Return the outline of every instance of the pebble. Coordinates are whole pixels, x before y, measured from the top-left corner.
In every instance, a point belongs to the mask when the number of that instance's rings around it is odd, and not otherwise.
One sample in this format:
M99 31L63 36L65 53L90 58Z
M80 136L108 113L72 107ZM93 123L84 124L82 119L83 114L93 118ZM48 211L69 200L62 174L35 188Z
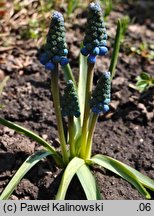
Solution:
M2 81L5 77L4 71L0 69L0 81Z
M48 136L47 134L43 134L42 137L44 140L47 140Z

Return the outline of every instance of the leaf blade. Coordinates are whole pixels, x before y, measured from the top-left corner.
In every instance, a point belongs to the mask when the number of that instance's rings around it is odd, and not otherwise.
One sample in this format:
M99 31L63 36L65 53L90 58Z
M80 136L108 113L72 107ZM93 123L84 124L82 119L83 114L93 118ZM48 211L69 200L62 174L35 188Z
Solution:
M79 168L85 163L84 160L77 157L74 157L69 163L66 168L62 177L60 185L56 196L56 200L64 200L68 187L73 177Z
M96 181L89 168L87 165L84 164L78 169L77 174L78 178L82 186L87 198L87 200L100 200L101 198L99 190L98 192L98 187ZM88 178L88 182L87 180Z
M17 171L6 187L2 193L0 197L0 200L4 200L8 199L20 181L28 171L42 159L47 156L52 154L51 152L43 151L42 150L37 152L36 152L32 155L27 158Z
M89 160L91 162L93 162L104 167L105 168L115 173L123 178L129 182L144 196L148 199L152 198L151 197L149 193L146 190L141 183L137 178L135 174L130 170L128 165L126 166L121 162L110 157L98 154L99 155L96 155Z
M87 77L87 57L86 57L81 54L80 55L80 72L79 76L78 89L79 102L80 106L81 116L81 126L83 122L84 109L85 103L85 94L86 90L85 92Z

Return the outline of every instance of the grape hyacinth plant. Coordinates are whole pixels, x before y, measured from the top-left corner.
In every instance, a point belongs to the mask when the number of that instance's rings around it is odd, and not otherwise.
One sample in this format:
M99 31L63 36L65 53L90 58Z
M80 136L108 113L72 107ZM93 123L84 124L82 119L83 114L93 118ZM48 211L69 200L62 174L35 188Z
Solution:
M94 69L97 56L103 56L107 54L107 35L101 8L98 3L90 3L84 40L81 46L80 61L80 68L78 85L75 80L67 57L68 53L65 37L64 19L61 13L57 12L53 13L46 41L44 53L40 56L40 61L50 73L51 79L51 89L55 111L59 139L59 143L61 148L61 152L59 152L46 141L36 134L16 124L1 118L0 119L0 124L10 128L29 137L44 147L44 150L37 151L32 155L28 157L18 170L0 196L0 200L8 199L17 185L23 177L34 165L47 156L51 155L59 167L64 169L60 184L55 199L60 200L65 199L66 193L69 185L75 174L76 174L84 190L86 196L88 200L93 200L102 199L99 192L97 183L90 169L93 164L106 168L126 180L136 188L145 198L150 199L151 197L148 190L154 191L154 181L133 168L111 157L105 155L99 154L92 156L92 150L93 136L98 117L109 111L111 96L111 82L114 75L119 51L122 29L121 21L119 19L117 28L113 52L109 69L109 71L103 72L94 89L93 88L93 83ZM59 89L59 66L61 66L64 73L66 86L62 92ZM64 127L63 122L64 118L67 123L68 129L67 136L64 132Z

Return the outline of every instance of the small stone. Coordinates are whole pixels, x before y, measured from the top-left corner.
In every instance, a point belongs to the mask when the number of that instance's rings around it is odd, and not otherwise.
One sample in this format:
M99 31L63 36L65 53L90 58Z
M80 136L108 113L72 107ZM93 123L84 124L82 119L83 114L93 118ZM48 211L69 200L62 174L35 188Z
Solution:
M43 134L42 137L44 140L47 140L48 136L47 134Z

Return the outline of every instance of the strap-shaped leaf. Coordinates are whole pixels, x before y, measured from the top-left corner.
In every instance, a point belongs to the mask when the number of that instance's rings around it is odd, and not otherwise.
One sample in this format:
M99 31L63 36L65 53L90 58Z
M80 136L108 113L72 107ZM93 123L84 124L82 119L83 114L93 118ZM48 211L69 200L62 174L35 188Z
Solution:
M121 40L122 36L122 32L123 32L121 20L119 18L117 25L116 34L114 43L114 47L111 59L109 70L111 73L111 81L115 75L115 69L117 64L118 58L120 47Z
M32 132L29 130L23 127L9 121L4 119L0 118L0 124L1 124L10 128L14 130L19 133L23 134L28 137L32 139L41 145L48 151L52 153L52 154L56 156L57 160L59 161L59 163L62 161L60 156L59 155L51 145L42 138L33 132Z
M82 186L86 195L88 201L89 200L100 200L101 198L97 183L96 182L95 178L92 174L88 166L84 164L78 169L77 174L77 175Z
M141 182L136 175L132 171L129 167L129 166L122 163L117 160L114 159L110 157L99 154L97 155L96 155L89 160L87 161L94 163L95 163L115 173L123 178L133 185L140 193L148 199L152 198L151 197L150 195L144 187Z
M146 176L141 173L133 168L125 164L123 164L126 168L130 170L137 178L139 182L145 186L147 188L153 191L154 191L154 180L153 180Z
M138 181L142 184L147 188L153 191L154 191L154 180L153 180L148 177L144 175L140 172L133 168L117 160L107 156L102 155L103 157L109 159L113 161L115 161L122 165L123 166L124 166L128 169L137 177Z
M69 64L66 64L66 65L62 67L63 73L64 71L64 76L66 81L72 80L75 86L76 86L76 82L73 75L71 68Z
M37 152L36 152L27 158L23 164L22 164L13 177L2 193L0 197L0 200L4 200L8 199L14 190L21 180L30 169L37 163L42 159L53 153L49 152L47 152L42 150Z
M78 88L79 102L80 106L81 118L81 126L83 122L84 107L85 105L85 95L86 89L87 73L87 57L86 57L81 54L80 55L80 70L79 79Z
M66 193L69 185L73 177L78 170L85 162L84 160L77 157L74 157L69 163L66 168L63 174L61 182L56 196L56 200L64 200L65 198Z

